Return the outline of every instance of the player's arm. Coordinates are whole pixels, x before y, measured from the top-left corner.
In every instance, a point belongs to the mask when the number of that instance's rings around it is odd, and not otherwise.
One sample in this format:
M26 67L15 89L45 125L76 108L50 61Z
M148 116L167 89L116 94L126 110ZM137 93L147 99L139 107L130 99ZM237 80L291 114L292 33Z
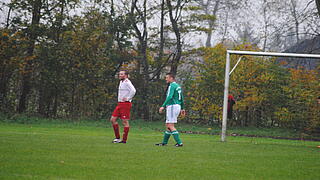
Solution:
M167 96L165 101L161 107L166 107L167 103L172 99L174 93L174 89L176 89L171 85L170 84L168 91Z
M184 99L183 90L181 93L181 109L184 110Z
M129 92L128 99L132 99L134 96L136 92L136 90L132 83L130 82L128 83L127 84L127 89L128 87L130 94Z
M183 118L186 114L185 108L184 105L184 100L183 91L181 94L181 115Z

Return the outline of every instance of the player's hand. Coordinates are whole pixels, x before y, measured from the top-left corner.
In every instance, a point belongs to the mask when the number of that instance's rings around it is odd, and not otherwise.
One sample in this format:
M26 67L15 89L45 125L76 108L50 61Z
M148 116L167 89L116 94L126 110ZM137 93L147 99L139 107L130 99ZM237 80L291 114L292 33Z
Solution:
M128 98L123 98L122 101L124 102L128 101Z
M160 107L159 109L159 113L162 113L164 109L164 107Z
M185 110L181 110L180 114L182 116L180 117L185 117L186 115L186 111Z

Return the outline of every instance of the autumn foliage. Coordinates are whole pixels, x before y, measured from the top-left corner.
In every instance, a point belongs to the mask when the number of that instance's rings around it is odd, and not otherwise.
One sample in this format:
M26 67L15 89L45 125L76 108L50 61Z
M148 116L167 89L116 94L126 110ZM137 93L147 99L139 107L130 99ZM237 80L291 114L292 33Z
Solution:
M228 120L228 124L234 126L275 127L293 128L298 130L313 131L319 131L320 113L320 104L316 104L320 91L319 70L307 70L301 67L298 69L290 69L282 67L275 58L267 57L244 56L235 70L230 77L230 88L229 93L233 95L237 101L234 110L234 118ZM211 48L202 48L192 51L193 54L202 55L203 61L196 62L194 74L189 76L185 84L187 87L187 101L190 111L190 115L187 121L194 122L212 124L220 124L222 119L222 111L224 83L224 76L226 53L226 48L221 44ZM246 44L235 47L238 50L243 50L260 51L256 47ZM239 56L232 55L231 68L233 67L239 58Z
M117 8L116 3L93 3L80 13L69 12L82 4L78 0L62 1L11 1L5 4L17 14L11 17L8 10L7 25L0 27L0 112L9 114L24 113L28 115L48 117L58 117L74 119L81 118L109 118L116 103L118 79L117 72L121 69L129 70L131 79L137 90L133 105L132 117L152 121L164 120L157 112L164 99L167 86L163 76L168 72L177 72L177 80L183 87L186 99L187 117L181 120L190 123L212 124L221 125L225 68L226 48L222 43L210 48L201 48L189 50L183 38L189 36L188 32L198 32L211 34L216 16L196 14L197 8L190 8L194 13L185 13L187 8L177 1L166 1L166 7L161 8L163 27L149 27L152 16L157 16L156 7L150 8L133 0L126 9ZM320 107L316 100L320 95L319 69L308 70L301 67L293 69L285 68L287 61L270 57L243 56L242 60L230 77L230 93L235 97L234 116L227 123L232 126L277 127L292 128L308 132L319 132L320 124L319 111ZM232 48L238 50L262 51L252 44L243 44ZM231 55L231 68L241 56ZM210 27L194 26L200 22L210 22ZM181 12L189 16L179 19ZM166 20L171 20L167 25Z

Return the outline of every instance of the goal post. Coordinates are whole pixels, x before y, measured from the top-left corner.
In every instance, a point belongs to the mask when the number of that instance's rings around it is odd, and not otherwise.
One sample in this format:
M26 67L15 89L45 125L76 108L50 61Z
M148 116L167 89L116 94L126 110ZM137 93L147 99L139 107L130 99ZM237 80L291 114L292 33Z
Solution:
M320 60L320 54L308 54L288 53L268 52L243 51L229 50L227 50L226 58L225 75L224 95L223 106L223 115L222 124L221 141L224 142L226 141L227 120L227 114L229 86L230 68L230 59L231 55L243 55L262 56L266 56L283 57L287 57L306 58L313 58L319 60ZM238 64L237 62L235 66L233 69L234 70ZM240 58L238 62L241 60Z

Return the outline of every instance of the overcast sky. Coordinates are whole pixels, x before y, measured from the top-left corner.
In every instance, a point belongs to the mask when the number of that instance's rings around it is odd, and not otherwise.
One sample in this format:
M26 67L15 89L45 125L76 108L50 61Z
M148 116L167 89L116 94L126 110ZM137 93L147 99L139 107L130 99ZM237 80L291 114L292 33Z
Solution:
M246 24L249 25L253 32L253 36L257 38L262 38L264 35L264 26L261 5L262 0L249 0L249 5L243 9L239 9L229 12L227 22L225 18L225 14L218 14L216 25L217 24L216 28L214 31L212 39L212 44L220 43L223 36L224 26L227 23L229 27L226 33L226 38L232 41L237 40L238 36L238 31L243 30ZM193 47L199 47L205 45L206 38L204 34L195 33L191 33L184 37L184 41ZM302 11L306 8L315 8L315 4L314 0L298 0L298 10ZM4 24L8 8L1 6L2 8L0 15L0 23ZM275 22L283 23L286 19L285 17L281 18L273 17L271 13L269 15L270 21ZM149 20L149 26L159 27L157 21L160 19ZM79 9L74 12L68 12L73 14L75 13L80 14L83 9ZM300 27L302 32L308 24L302 24ZM9 0L1 0L1 2L9 2Z

